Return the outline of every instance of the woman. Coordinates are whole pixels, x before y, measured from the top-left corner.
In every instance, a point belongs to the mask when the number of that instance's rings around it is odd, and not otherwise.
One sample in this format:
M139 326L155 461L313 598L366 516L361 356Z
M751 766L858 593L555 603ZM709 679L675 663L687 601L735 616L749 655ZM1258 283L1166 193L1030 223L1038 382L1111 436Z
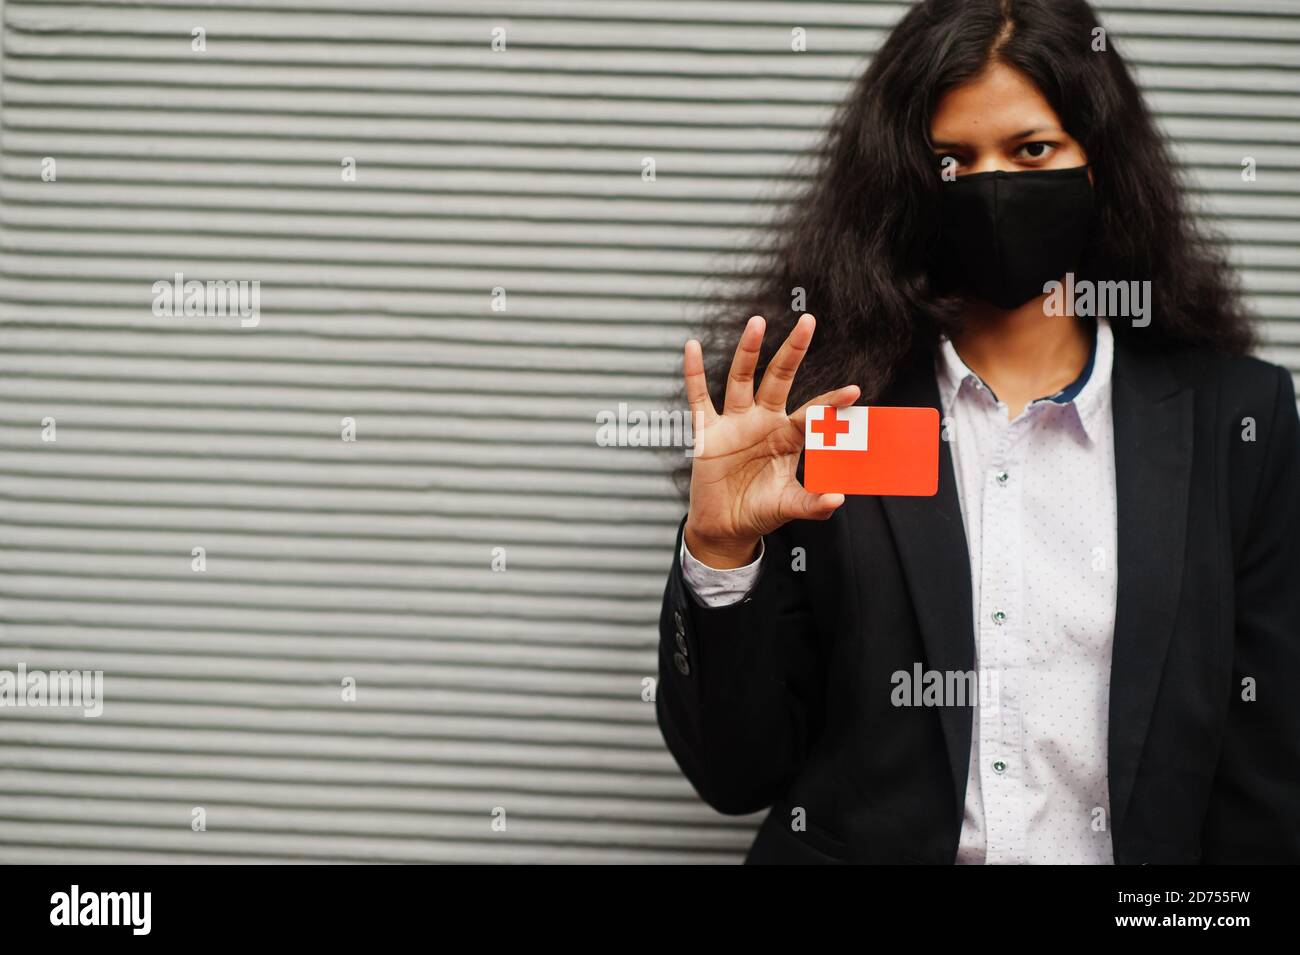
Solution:
M659 722L670 749L699 794L721 813L771 809L749 853L748 862L1014 863L1300 862L1300 435L1292 380L1284 370L1246 356L1253 336L1228 267L1185 212L1174 168L1130 75L1083 0L925 0L896 26L835 120L810 192L793 205L747 295L713 322L706 335L712 375L696 340L685 346L685 394L702 427L661 620ZM944 422L938 493L930 498L807 493L798 473L808 406L857 404L937 407ZM817 320L790 307L802 294ZM977 701L951 690L978 685Z

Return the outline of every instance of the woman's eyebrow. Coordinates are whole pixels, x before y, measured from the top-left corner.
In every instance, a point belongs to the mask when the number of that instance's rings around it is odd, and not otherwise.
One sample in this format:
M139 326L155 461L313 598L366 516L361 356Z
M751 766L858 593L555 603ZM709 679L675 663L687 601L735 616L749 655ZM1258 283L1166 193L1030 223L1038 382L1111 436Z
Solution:
M1001 142L1004 144L1023 139L1030 136L1045 134L1059 134L1063 132L1059 127L1047 126L1038 126L1029 128L1018 132L1004 138ZM942 140L931 140L931 149L939 149L962 148L968 145L962 142Z
M1005 143L1022 139L1034 135L1049 133L1055 133L1059 134L1063 131L1056 127L1043 126L1041 127L1035 127L1024 130L1007 137L1002 141Z

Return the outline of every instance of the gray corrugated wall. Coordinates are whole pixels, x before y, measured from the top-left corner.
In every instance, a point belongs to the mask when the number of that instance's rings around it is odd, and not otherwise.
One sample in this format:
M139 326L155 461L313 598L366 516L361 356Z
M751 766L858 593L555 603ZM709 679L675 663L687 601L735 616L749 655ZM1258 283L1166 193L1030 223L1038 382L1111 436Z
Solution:
M107 703L98 721L55 710L0 710L0 861L311 860L736 861L756 820L721 818L699 803L663 747L641 681L654 673L657 607L680 507L651 452L595 446L598 410L655 407L669 385L707 272L747 226L760 220L901 4L866 3L235 0L201 7L173 1L71 3L4 2L0 199L0 667L103 669ZM1230 238L1254 307L1268 319L1268 357L1300 369L1300 1L1240 1L1134 0L1102 5L1111 38L1129 57L1201 188L1207 215ZM260 280L262 319L154 317L152 284L180 272L187 278ZM791 28L807 29L808 52L790 52ZM1242 157L1258 160L1257 182L1241 181ZM192 808L207 810L207 832L191 831ZM490 50L492 28L505 27L506 52ZM357 441L341 440L341 418L355 418ZM207 549L207 572L190 569L196 546ZM206 30L206 52L191 52L192 29ZM339 698L346 677L359 684L355 703ZM508 310L491 310L493 288L506 289ZM355 183L340 176L345 156L357 160ZM506 831L492 831L493 808L506 809ZM656 181L642 181L645 156L656 159ZM55 158L57 180L42 181L44 158ZM493 548L505 548L506 571L492 570ZM41 440L49 416L58 441Z

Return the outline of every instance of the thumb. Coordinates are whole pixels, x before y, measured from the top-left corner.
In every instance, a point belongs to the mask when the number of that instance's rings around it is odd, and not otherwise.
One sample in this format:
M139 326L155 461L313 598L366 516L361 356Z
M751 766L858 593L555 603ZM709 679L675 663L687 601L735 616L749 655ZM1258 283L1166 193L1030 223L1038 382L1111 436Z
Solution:
M841 493L816 494L799 487L797 494L791 502L789 520L826 520L845 502L845 496Z

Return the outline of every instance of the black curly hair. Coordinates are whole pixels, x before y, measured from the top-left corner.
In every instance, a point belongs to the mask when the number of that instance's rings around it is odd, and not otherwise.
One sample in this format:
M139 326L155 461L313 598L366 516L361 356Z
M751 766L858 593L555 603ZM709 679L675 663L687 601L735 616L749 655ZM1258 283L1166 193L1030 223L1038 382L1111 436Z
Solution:
M790 395L791 409L818 393L857 383L869 399L887 386L905 361L936 349L940 335L953 333L961 322L962 301L943 287L936 252L940 175L929 141L930 118L943 92L977 75L992 62L1004 62L1029 77L1052 105L1067 131L1084 147L1093 173L1098 218L1077 276L1094 280L1151 282L1152 322L1142 329L1115 322L1114 333L1145 349L1194 345L1234 354L1251 350L1256 336L1220 242L1202 232L1186 207L1180 172L1122 58L1107 37L1104 50L1093 49L1098 20L1086 0L923 0L910 9L889 35L830 124L807 186L780 214L764 240L746 253L746 266L729 273L729 292L714 291L701 335L712 393L719 408L734 345L750 315L762 314L768 322L759 373L796 322L794 290L806 290L802 309L818 317L817 333Z

